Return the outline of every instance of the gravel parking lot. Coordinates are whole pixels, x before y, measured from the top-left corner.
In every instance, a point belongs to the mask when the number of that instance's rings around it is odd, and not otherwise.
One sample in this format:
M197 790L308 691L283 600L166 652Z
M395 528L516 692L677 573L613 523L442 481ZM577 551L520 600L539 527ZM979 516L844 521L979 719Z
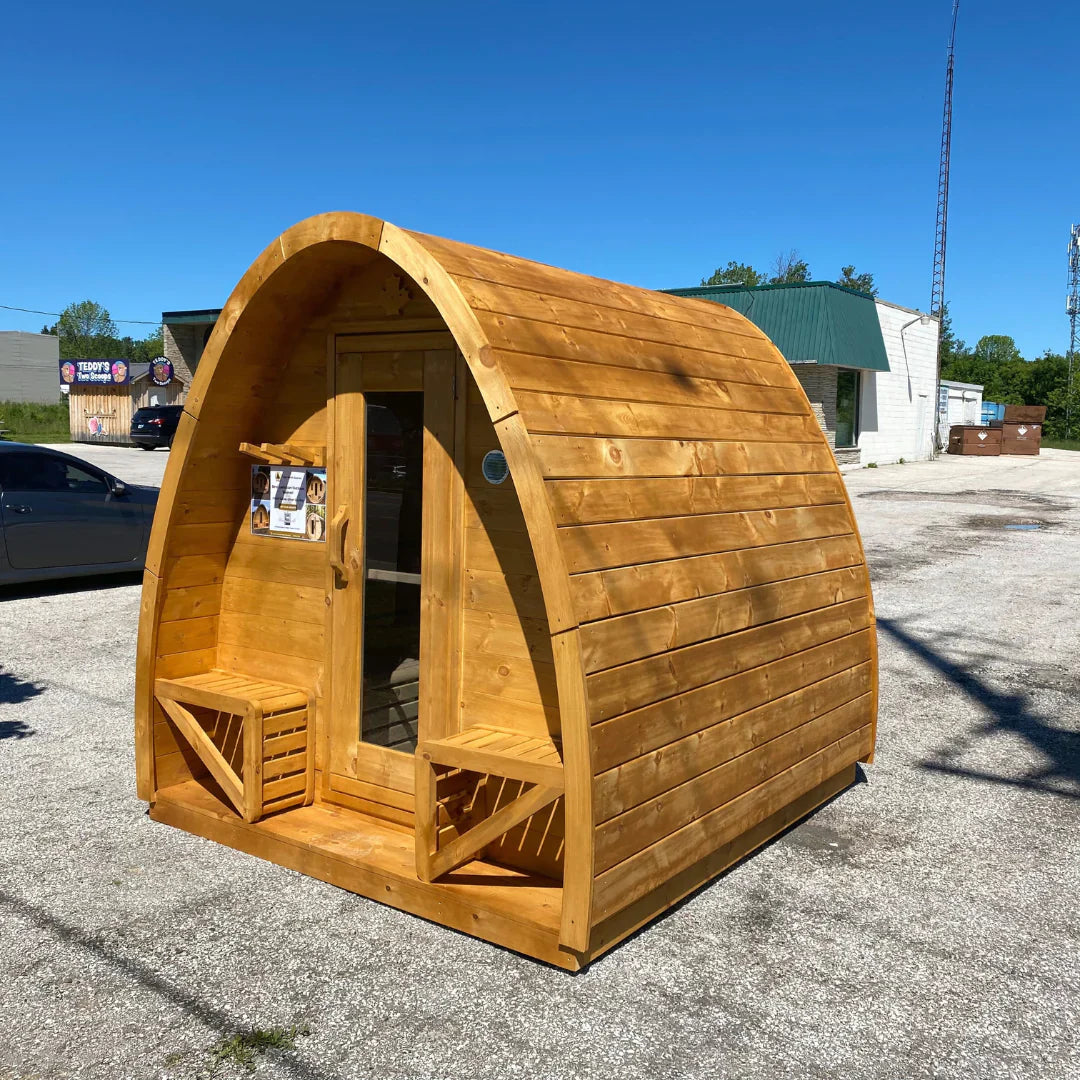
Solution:
M854 788L575 977L148 820L134 793L132 714L138 585L81 581L0 596L0 1079L235 1076L244 1069L213 1060L212 1047L245 1028L307 1027L294 1049L257 1056L257 1075L314 1080L466 1077L695 1078L1075 1078L1080 1075L1080 716L1080 455L1048 450L1040 458L958 459L858 471L846 477L871 562L880 630L881 702L877 760ZM169 455L97 447L92 460L126 480L147 483Z

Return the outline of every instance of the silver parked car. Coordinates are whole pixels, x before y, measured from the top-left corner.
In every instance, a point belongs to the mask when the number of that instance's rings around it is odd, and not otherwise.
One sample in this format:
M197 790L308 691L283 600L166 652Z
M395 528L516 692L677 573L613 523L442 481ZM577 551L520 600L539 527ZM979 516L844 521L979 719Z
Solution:
M0 585L52 578L142 570L157 497L157 488L130 485L76 457L34 445L0 442Z

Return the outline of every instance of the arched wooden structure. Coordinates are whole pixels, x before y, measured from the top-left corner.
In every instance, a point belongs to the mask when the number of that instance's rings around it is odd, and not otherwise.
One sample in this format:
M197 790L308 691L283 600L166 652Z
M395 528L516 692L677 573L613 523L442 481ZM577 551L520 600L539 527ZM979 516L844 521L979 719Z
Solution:
M298 223L263 251L231 295L200 363L165 477L147 561L139 642L136 730L139 792L156 818L573 970L849 784L874 747L876 650L869 580L853 514L827 443L789 366L758 328L725 306L633 288L414 232L362 215L334 212ZM302 541L271 536L251 511L253 463L312 468L307 484L318 497L325 467L325 516ZM406 733L401 752L363 727L376 714ZM420 550L403 539L422 502ZM392 644L406 622L418 632L419 647ZM396 550L397 563L381 563L365 542ZM393 602L378 600L376 581L392 581Z

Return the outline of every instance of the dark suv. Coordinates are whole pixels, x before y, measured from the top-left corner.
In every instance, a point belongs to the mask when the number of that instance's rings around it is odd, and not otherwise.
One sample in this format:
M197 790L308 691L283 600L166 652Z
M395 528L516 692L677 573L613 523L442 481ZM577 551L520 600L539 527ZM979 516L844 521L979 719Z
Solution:
M140 407L133 416L130 431L130 437L135 444L145 450L171 446L183 408L178 405Z

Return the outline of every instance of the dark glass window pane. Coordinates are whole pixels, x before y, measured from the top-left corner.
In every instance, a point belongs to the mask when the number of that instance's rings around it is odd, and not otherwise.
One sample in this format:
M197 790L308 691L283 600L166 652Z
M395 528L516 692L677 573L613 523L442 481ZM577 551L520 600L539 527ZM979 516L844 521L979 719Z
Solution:
M7 491L106 493L108 488L103 476L67 462L62 458L48 454L29 452L4 453L0 459L0 484Z
M417 740L420 623L420 570L423 462L423 392L368 393L366 396L366 484L364 537L365 567L363 633L363 669L360 727L362 741L405 751L414 750Z
M839 370L837 374L837 394L835 440L836 448L856 447L858 432L858 409L859 371Z

